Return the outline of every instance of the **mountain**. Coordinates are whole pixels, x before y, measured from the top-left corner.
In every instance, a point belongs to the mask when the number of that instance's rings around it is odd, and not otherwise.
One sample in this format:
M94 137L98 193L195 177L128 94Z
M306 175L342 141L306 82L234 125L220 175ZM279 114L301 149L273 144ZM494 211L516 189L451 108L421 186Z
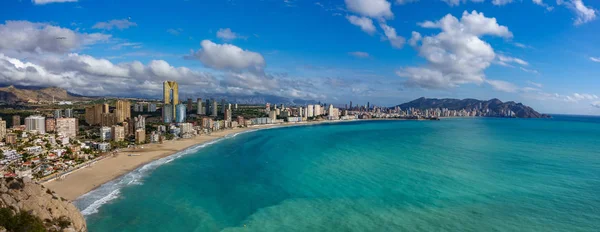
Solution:
M219 101L223 99L230 103L244 104L257 105L269 103L273 104L298 105L317 104L317 101L311 100L296 99L270 95L257 94L257 95L246 96L226 95L212 95L207 97L213 98Z
M62 101L81 101L90 100L93 98L73 94L69 92L64 89L56 87L48 87L44 88L38 87L26 87L9 85L11 86L0 87L0 103L13 104L19 102L41 102Z
M450 110L462 110L460 109L470 110L477 109L481 111L489 111L491 116L502 116L502 112L507 112L509 110L515 113L515 117L520 118L546 118L550 116L539 113L530 107L526 106L521 103L516 103L512 101L507 102L503 102L498 99L493 99L485 101L474 99L445 99L425 98L423 97L400 105L398 105L401 109L414 108L419 109L442 108L446 108Z
M9 177L7 178L0 178L0 232L4 229L10 231L38 231L42 230L47 231L87 231L86 223L84 218L77 208L70 202L58 196L50 190L28 179L14 178Z

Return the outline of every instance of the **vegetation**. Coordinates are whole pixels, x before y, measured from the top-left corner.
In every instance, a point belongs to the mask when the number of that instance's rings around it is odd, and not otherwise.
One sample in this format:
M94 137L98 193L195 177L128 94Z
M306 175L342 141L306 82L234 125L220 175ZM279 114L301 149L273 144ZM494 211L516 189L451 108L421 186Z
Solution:
M44 224L41 219L30 214L30 213L22 211L16 214L14 214L12 210L8 208L0 208L0 226L4 227L7 231L16 232L42 232L46 231Z

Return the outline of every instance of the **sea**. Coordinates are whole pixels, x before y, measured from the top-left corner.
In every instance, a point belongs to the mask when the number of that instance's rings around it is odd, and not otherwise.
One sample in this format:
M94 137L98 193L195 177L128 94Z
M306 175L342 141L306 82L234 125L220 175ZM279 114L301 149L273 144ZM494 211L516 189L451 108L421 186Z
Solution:
M75 203L85 216L90 231L313 231L560 231L600 231L600 117L553 115L552 119L460 118L445 118L439 121L360 121L267 129L238 134L189 149L146 165L79 198Z

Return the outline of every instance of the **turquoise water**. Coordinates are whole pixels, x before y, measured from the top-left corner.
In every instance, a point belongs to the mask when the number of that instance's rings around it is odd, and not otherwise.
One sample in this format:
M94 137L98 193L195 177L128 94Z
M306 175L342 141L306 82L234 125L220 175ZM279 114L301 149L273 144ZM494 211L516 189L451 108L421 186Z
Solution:
M148 165L81 198L75 203L86 213L89 231L600 231L600 118L557 116L553 119L533 120L481 118L447 119L439 121L390 121L356 122L262 130L243 134Z

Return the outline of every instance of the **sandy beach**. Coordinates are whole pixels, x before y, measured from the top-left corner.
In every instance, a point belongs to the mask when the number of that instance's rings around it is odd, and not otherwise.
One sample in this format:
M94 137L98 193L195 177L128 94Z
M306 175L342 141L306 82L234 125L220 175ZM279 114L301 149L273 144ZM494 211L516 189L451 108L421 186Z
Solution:
M227 135L266 127L252 127L250 128L238 128L215 132L208 135L202 135L187 139L183 139L172 141L167 141L162 144L149 144L143 145L143 148L133 149L123 149L115 156L110 156L100 160L89 166L79 169L60 179L56 179L42 184L54 191L59 195L71 201L103 184L134 170L143 165L158 159L169 156L192 146L204 143L227 136ZM127 156L130 154L135 154L135 156Z

